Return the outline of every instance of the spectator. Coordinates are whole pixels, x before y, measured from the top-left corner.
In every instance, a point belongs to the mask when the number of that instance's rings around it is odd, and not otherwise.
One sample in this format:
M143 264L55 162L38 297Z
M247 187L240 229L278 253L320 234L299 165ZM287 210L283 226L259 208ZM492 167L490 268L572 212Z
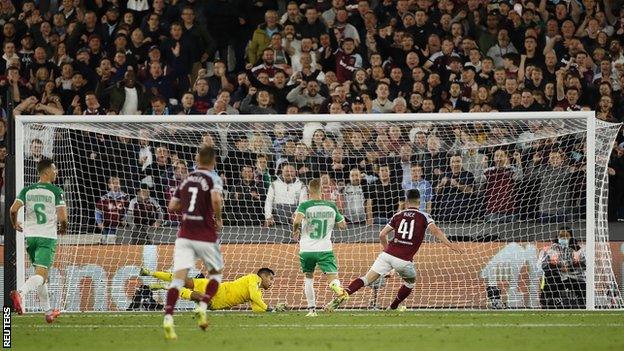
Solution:
M522 179L522 165L519 151L513 154L514 164L510 164L506 149L497 149L494 153L494 166L484 170L486 181L485 195L486 205L486 213L485 220L493 222L511 222L515 221L515 182Z
M262 55L264 49L269 45L271 36L275 33L278 33L282 31L282 27L278 22L278 16L277 12L273 10L270 10L265 13L265 22L259 26L254 32L249 45L247 53L249 64L255 65Z
M344 209L344 200L343 196L340 192L336 183L328 174L323 174L320 176L321 186L321 199L329 201L334 202L341 213Z
M98 200L95 207L95 221L102 234L100 244L114 244L116 240L116 233L125 216L128 205L128 195L121 190L120 178L116 176L111 176L108 181L108 187L109 191Z
M309 148L303 143L297 143L295 150L294 156L291 163L295 168L297 172L297 176L301 181L305 183L309 182L313 178L319 177L320 163L317 157L310 156Z
M331 152L331 156L327 163L327 167L326 172L334 179L339 183L343 183L348 180L349 180L350 168L351 167L348 163L348 159L344 155L344 150L340 147L334 147Z
M434 201L435 205L433 209L435 216L441 221L464 221L468 220L475 215L475 210L472 205L472 196L474 189L474 178L473 174L462 169L463 161L461 155L452 155L449 160L449 169L441 177L435 188L435 196Z
M44 144L41 139L33 138L30 143L30 154L24 160L24 181L26 185L34 184L34 183L38 182L39 176L38 178L37 166L40 161L45 160L49 160L49 158L43 155Z
M255 180L252 166L246 165L241 168L240 179L235 185L231 195L233 200L231 204L232 213L229 217L232 225L246 226L256 226L261 224L263 220L263 205L265 198L265 192L262 183L259 183Z
M420 196L420 206L419 210L427 213L431 213L432 207L433 191L432 186L430 182L424 179L424 171L422 166L418 164L413 164L410 168L410 180L401 185L406 194L408 190L415 189L419 190Z
M188 167L186 162L182 160L178 160L173 163L173 177L169 179L168 189L166 196L167 204L169 201L179 186L186 178L188 174ZM181 217L180 213L178 213L171 211L167 208L168 212L168 216L167 218L170 223L174 225L178 225L180 223Z
M80 113L82 109L79 104L75 110L74 108L74 114L79 115L79 114L90 115L105 115L106 111L100 104L98 100L97 96L94 91L90 91L85 94L85 103L86 109L81 113Z
M281 163L281 173L276 180L272 182L268 190L264 208L265 226L269 227L278 224L284 224L288 225L292 220L292 216L300 201L300 197L302 193L303 184L296 175L296 170L290 163Z
M154 196L158 201L162 208L166 208L165 196L167 184L168 185L170 177L170 153L168 148L164 146L156 147L155 158L156 162L152 162L149 166L147 166L143 172L144 179L141 182L147 184L150 189L153 189Z
M154 96L156 97L152 97L150 101L151 107L148 111L147 114L152 115L169 115L170 113L165 98L161 96Z
M137 82L134 71L127 71L124 76L124 79L113 87L110 92L110 111L118 114L131 115L146 113L148 109L149 100L148 95L143 85Z
M148 92L153 96L163 96L167 100L177 98L174 94L173 85L173 80L169 76L164 74L163 66L161 62L151 62L148 64L149 70L149 74L143 85Z
M389 113L393 112L394 104L389 98L390 94L389 85L385 83L378 83L376 90L376 94L377 98L372 101L372 113Z
M218 94L214 104L209 110L208 108L207 114L211 115L212 114L216 115L219 114L225 114L232 115L239 114L239 111L237 109L230 105L231 97L231 93L227 90L221 90Z
M327 32L326 26L321 19L319 15L318 11L315 7L311 6L306 8L305 13L305 20L298 26L297 31L301 36L303 38L312 38L313 42L318 42L322 34Z
M566 165L563 153L559 149L554 149L548 153L548 157L547 164L541 166L541 155L536 153L531 166L531 171L535 173L539 180L539 188L540 194L539 199L539 217L545 221L560 221L565 219L572 214L571 201L571 173L569 169Z
M135 198L130 201L128 207L125 222L133 225L130 245L148 245L152 244L152 240L149 236L149 228L159 228L163 225L164 215L162 209L155 198L150 196L150 188L145 184L141 184L139 189Z
M183 36L187 42L193 43L191 50L191 62L196 63L203 63L214 56L216 49L216 43L208 31L203 23L197 23L195 10L191 5L186 5L182 8L181 13Z
M162 42L161 49L168 62L172 64L173 69L179 76L179 80L178 84L181 89L186 89L190 84L188 75L192 66L192 51L195 44L190 41L190 37L183 37L183 32L182 25L178 22L173 22L170 26L169 33L169 37Z
M202 114L195 108L194 103L195 103L194 96L191 92L187 92L182 96L180 109L178 113L180 115L197 115Z
M260 90L258 91L253 87L249 89L249 93L241 103L241 112L245 114L275 114L278 112L271 107L271 96L267 90ZM257 105L252 105L251 100L255 96Z
M367 185L366 189L367 209L367 225L378 224L386 224L393 215L401 208L403 203L400 199L403 199L402 192L399 185L391 181L390 168L387 164L378 165L377 175L378 181Z
M342 195L345 203L344 212L343 212L349 223L357 224L366 222L367 218L367 195L365 192L365 187L360 170L356 168L352 168L349 173L349 182L342 188Z
M212 104L212 100L209 95L209 86L208 81L204 78L198 78L194 85L194 108L201 114L206 114L208 110Z
M320 107L324 100L324 97L319 94L319 83L315 80L311 80L307 82L302 80L299 86L293 89L288 93L287 98L288 101L293 104L300 108L307 107L315 111L319 111Z
M261 154L257 154L256 160L255 167L253 171L254 177L255 182L262 188L265 195L269 187L273 180L273 176L271 172L271 167L270 169L267 155Z
M497 34L497 41L496 45L492 46L487 52L487 56L493 59L494 66L497 68L503 67L504 56L509 53L518 53L517 49L514 46L511 42L509 37L509 33L507 29L500 29Z

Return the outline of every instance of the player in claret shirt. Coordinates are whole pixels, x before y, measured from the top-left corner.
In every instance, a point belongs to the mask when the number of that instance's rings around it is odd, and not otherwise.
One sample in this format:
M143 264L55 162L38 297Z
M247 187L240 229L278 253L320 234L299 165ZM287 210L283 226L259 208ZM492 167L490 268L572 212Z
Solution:
M426 213L419 211L420 194L417 189L407 190L406 199L406 209L395 214L390 221L380 232L380 240L384 250L380 253L367 274L352 281L346 290L350 296L363 287L375 282L381 276L385 276L393 269L400 275L404 282L398 292L397 296L390 306L389 309L397 309L398 305L409 296L413 288L416 276L415 268L412 261L424 239L426 230L429 229L433 235L445 245L457 253L464 253L463 249L448 240L442 230L434 223L432 218ZM329 308L334 309L349 298L340 295L331 302ZM388 242L388 234L394 230L394 237Z
M201 329L205 330L208 325L206 314L206 310L217 291L222 278L223 260L218 239L218 231L223 227L222 216L222 181L214 170L216 162L216 149L205 145L196 154L197 170L189 174L176 189L170 201L169 210L182 213L182 220L174 248L174 261L173 266L174 276L167 294L163 325L166 339L176 339L173 320L173 311L190 269L195 267L196 260L201 259L209 273L210 280L195 312L198 324Z

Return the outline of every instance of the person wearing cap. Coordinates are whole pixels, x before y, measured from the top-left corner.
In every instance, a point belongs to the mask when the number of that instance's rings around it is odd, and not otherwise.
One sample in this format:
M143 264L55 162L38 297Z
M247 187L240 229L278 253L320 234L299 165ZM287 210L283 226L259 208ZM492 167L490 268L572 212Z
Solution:
M135 197L130 201L126 215L125 222L132 227L130 245L148 245L153 242L149 236L149 228L160 228L164 219L164 213L157 200L150 196L150 187L146 184L142 182L137 192Z

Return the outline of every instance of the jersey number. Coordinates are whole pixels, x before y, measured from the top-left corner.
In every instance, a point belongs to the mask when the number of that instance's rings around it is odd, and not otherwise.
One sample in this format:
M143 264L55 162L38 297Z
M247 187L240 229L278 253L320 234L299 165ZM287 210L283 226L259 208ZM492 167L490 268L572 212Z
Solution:
M407 220L403 219L400 223L398 228L398 232L403 240L411 240L413 236L414 228L414 220L410 220L409 223Z
M43 204L35 204L33 208L35 213L36 217L37 224L45 224L47 221L47 217L45 213L45 205Z
M319 219L313 219L312 218L311 223L314 227L314 231L310 233L310 238L313 239L317 239L324 238L327 234L328 220L326 219L323 220Z
M192 193L188 209L188 212L193 212L195 208L197 197L198 192L198 188L196 187L190 187L189 186L188 191Z

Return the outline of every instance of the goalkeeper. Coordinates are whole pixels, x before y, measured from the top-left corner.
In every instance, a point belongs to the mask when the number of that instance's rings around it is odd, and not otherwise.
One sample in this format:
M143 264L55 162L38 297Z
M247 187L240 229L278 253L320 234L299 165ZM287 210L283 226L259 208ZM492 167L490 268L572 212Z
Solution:
M262 299L262 293L261 289L266 290L270 289L273 285L275 275L274 271L268 268L261 268L255 273L248 274L233 281L229 282L224 282L220 284L215 295L212 299L208 308L212 310L217 310L228 309L241 304L249 302L253 312L261 312L284 311L286 307L285 304L279 304L274 308L269 307ZM201 277L202 278L186 278L184 287L180 290L180 297L184 299L199 302L204 295L209 279ZM151 276L160 280L170 282L173 276L171 272L158 271L152 272L145 268L141 268L139 276ZM167 287L161 284L153 284L149 286L151 290L163 290Z

